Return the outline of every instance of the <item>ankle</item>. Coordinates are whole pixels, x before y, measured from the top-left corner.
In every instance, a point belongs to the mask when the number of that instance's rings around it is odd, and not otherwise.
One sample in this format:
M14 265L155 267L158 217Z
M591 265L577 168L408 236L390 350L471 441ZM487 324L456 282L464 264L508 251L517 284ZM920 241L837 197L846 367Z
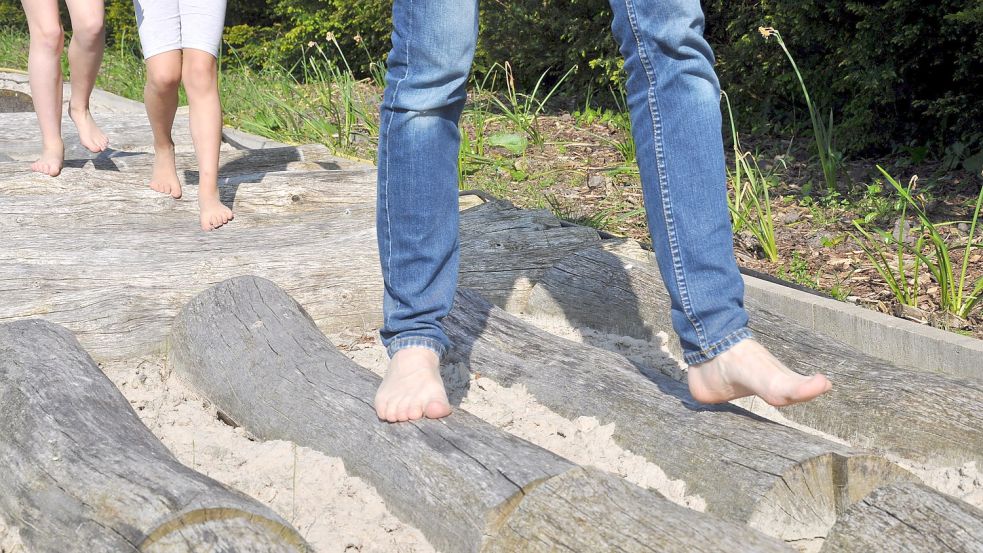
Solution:
M74 101L70 101L68 107L69 113L73 118L77 115L87 115L90 111L89 105L85 103L81 105L76 104Z
M175 149L174 141L170 141L161 143L154 142L154 150L156 154L173 154Z

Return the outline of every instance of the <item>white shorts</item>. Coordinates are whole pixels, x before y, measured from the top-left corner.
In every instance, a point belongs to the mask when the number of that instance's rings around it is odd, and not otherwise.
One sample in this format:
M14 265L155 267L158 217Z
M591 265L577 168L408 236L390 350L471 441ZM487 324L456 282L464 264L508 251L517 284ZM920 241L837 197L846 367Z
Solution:
M217 58L221 44L225 18L226 0L133 0L143 54L145 59L164 52L192 48L210 53Z

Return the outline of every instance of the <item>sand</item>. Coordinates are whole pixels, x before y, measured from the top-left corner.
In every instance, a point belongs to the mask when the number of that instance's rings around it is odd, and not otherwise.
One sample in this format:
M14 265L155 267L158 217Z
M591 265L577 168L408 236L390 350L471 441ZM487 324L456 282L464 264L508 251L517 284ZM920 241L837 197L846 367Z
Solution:
M394 517L371 485L346 473L341 460L282 441L261 442L219 420L215 409L170 375L163 358L150 356L127 362L110 363L102 368L134 406L142 420L182 462L267 504L298 528L319 553L382 552L410 553L435 551L419 531ZM697 495L688 494L684 482L669 478L658 466L621 447L613 440L614 424L603 425L590 416L569 420L539 404L522 386L504 387L485 377L474 378L459 365L450 364L442 369L452 403L493 425L580 464L593 466L619 475L640 486L656 490L678 504L702 511L706 502ZM658 335L656 343L574 327L561 320L525 316L525 321L565 338L589 344L625 355L646 371L659 372L682 380L686 366L668 353L665 334ZM983 476L973 463L953 468L926 466L903 459L891 458L934 488L983 509ZM382 376L388 359L375 334L341 334L328 337L351 359ZM735 403L761 416L840 443L846 442L785 419L779 411L758 400L744 399ZM0 553L24 553L16 534L0 521ZM801 544L800 550L812 551L822 543Z
M267 504L288 521L321 553L426 553L435 551L419 531L391 515L373 486L346 474L341 460L285 441L256 441L240 428L234 428L220 421L214 408L190 391L176 377L168 376L163 357L146 357L130 362L111 363L102 367L127 398L142 420L183 463ZM0 522L0 551L7 553L21 552L19 539Z

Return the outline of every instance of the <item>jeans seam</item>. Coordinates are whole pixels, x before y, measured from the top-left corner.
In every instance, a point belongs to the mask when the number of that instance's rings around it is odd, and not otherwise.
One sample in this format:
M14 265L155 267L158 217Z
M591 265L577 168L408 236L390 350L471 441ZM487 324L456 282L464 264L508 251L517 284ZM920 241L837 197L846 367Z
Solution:
M690 365L706 362L727 350L743 340L753 338L753 332L747 327L742 327L714 343L700 349L699 351L686 353L683 360Z
M385 169L386 173L384 181L384 201L386 213L386 240L388 247L385 272L390 282L394 275L391 268L392 256L392 231L391 214L388 191L390 174L390 147L391 127L394 119L396 99L402 82L410 77L410 39L409 32L407 32L405 49L406 63L406 70L403 77L398 80L393 88L393 94L389 104L390 114L387 124ZM398 310L401 306L398 298L393 297L394 307L385 317L383 323L385 328L389 326L392 313ZM409 0L410 6L409 13L411 18L413 13L413 0ZM407 25L406 29L411 29L413 25Z
M705 331L702 323L693 309L685 281L685 277L675 229L670 197L661 132L661 120L654 91L656 82L654 70L639 35L637 18L632 0L624 0L629 23L638 51L639 59L649 84L647 95L653 128L653 142L659 179L663 213L672 261L673 271L679 293L684 315L693 327L701 349L708 347Z
M438 340L429 336L417 335L410 335L396 338L387 346L387 354L391 357L400 350L412 347L421 347L435 352L439 359L443 359L448 349Z

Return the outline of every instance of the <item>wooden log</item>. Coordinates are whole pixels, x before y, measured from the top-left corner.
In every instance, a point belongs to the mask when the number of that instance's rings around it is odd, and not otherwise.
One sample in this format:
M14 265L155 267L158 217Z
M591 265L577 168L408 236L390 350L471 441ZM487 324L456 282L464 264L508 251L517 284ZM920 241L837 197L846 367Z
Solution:
M685 385L660 374L641 374L638 367L620 355L586 345L570 342L538 329L494 307L472 291L459 291L452 312L443 322L455 346L450 359L463 362L470 370L509 386L522 384L544 405L565 417L593 416L603 424L615 423L614 438L621 446L660 466L670 479L684 481L687 494L703 498L708 513L751 526L786 541L815 539L824 536L840 511L880 484L908 478L912 475L881 458L767 421L731 405L701 406L692 400Z
M374 192L373 175L346 171L322 171L315 173L264 175L257 183L241 184L235 194L236 204L250 206L230 225L213 234L199 231L194 204L163 199L142 187L87 180L92 194L82 194L79 203L107 201L115 203L87 212L63 200L69 191L30 195L30 189L43 190L47 184L0 179L0 291L0 320L38 316L68 327L97 359L116 359L158 350L171 319L193 294L218 282L248 272L274 280L305 303L323 330L375 331L381 321L382 282L374 228ZM523 212L506 203L485 204L462 213L462 283L489 294L503 303L522 303L538 277L563 256L599 240L595 232L584 228L564 228L546 212ZM56 187L62 179L47 179Z
M126 400L110 382L67 330L46 322L31 320L0 324L0 464L4 471L0 484L0 511L9 525L19 528L22 540L34 551L103 551L188 552L197 551L294 552L311 550L297 531L266 506L180 464L139 419Z
M102 130L109 138L111 151L98 154L90 152L79 143L77 130L67 115L67 109L62 120L62 134L65 146L65 154L68 166L77 166L89 159L104 159L114 152L152 152L152 132L146 115L142 113L119 113L107 114L96 111L92 114ZM35 113L0 113L0 151L19 161L33 161L41 151L41 137ZM176 151L183 153L192 153L193 149L188 116L186 111L177 115L172 130ZM224 145L224 149L230 150L232 146Z
M30 228L99 228L109 225L141 228L151 223L150 219L158 220L156 224L186 225L194 229L198 219L197 186L188 188L183 199L177 201L153 191L139 183L120 184L105 180L98 172L66 168L60 178L43 182L41 178L27 176L12 182L0 182L0 231L7 233ZM290 221L295 221L309 213L308 219L337 216L324 210L357 210L362 226L375 226L375 189L364 171L335 170L268 173L222 180L219 187L222 201L236 212L235 226L268 226L284 223L284 215L290 215ZM65 199L69 194L74 199L69 202Z
M955 498L937 492L923 485L912 483L885 485L851 507L833 527L821 553L983 553L983 511Z
M616 478L578 468L562 458L497 429L460 409L447 419L388 425L378 420L371 402L380 379L336 350L295 300L267 280L242 276L222 283L193 298L175 321L170 342L170 363L177 374L215 404L223 414L261 439L285 439L342 458L348 471L371 482L396 515L420 528L434 546L443 551L661 551L726 550L735 541L752 544L757 551L786 551L783 545L747 529L688 510Z
M790 547L740 525L697 513L670 502L658 494L648 493L618 477L593 468L578 468L553 478L526 492L520 504L484 550L490 553L552 553L558 551L600 552L605 551L630 552L734 552L737 545L742 552L793 551ZM610 521L602 526L591 526L597 520ZM639 528L637 532L625 532L625 528Z
M949 466L974 461L983 465L983 385L980 381L900 368L860 352L786 318L755 307L750 301L747 306L756 338L795 371L805 374L824 372L834 384L831 392L813 401L781 409L783 416L839 437L860 447L883 449L918 461ZM646 340L654 328L672 332L668 317L669 301L655 264L631 259L598 249L586 249L564 260L544 276L530 296L527 312L565 316L576 323L626 333Z

